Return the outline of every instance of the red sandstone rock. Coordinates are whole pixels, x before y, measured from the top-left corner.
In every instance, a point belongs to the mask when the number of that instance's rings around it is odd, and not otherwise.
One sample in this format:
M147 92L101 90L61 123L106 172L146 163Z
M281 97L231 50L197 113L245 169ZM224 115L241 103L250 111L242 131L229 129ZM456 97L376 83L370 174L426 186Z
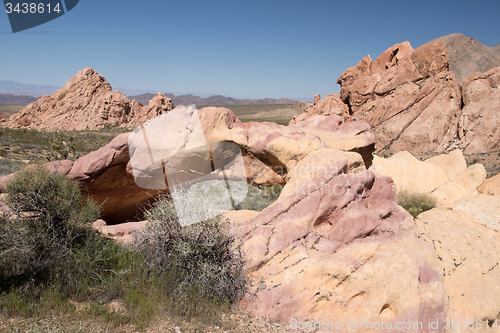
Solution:
M305 120L317 115L328 116L334 114L344 117L349 117L349 110L346 104L338 97L332 94L330 94L323 99L319 99L319 95L315 95L315 101L314 105L308 108L301 114L297 116L294 116L292 120L290 121L290 125L294 124L301 121Z
M27 128L47 131L72 130L93 130L106 127L119 126L135 126L163 112L171 110L173 106L170 99L159 93L146 107L134 100L130 101L120 91L112 91L111 85L106 81L104 77L90 68L85 68L74 76L60 89L50 96L45 95L35 102L30 104L20 111L12 115L2 126L13 128Z
M465 79L461 86L464 105L459 124L458 129L459 138L461 142L461 146L465 148L465 153L482 152L500 149L500 132L497 130L500 123L500 67L496 67L484 73L475 73Z
M373 63L368 55L355 66L345 71L337 81L342 86L341 98L350 108L353 117L371 124L377 143L377 151L388 151L395 152L406 150L416 154L431 151L444 151L454 139L460 115L461 98L459 89L452 72L448 70L448 60L445 42L435 41L413 50L408 42L396 45L383 52Z

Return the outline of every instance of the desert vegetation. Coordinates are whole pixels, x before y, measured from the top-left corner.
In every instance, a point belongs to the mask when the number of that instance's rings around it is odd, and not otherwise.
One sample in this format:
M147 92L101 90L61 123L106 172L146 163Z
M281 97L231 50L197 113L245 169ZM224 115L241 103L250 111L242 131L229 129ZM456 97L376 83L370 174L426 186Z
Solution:
M397 194L397 203L401 206L407 211L415 218L421 213L429 210L436 207L437 201L431 194L427 193L414 193L407 190L403 190Z
M7 187L7 208L0 217L0 318L19 318L23 325L11 326L12 331L38 327L33 319L61 316L71 316L74 325L63 331L81 331L76 327L91 320L94 325L104 325L112 330L125 326L134 329L144 329L158 316L173 316L178 322L195 321L199 327L220 321L221 316L242 298L247 286L244 261L239 247L222 217L218 216L182 229L171 200L167 197L157 203L146 215L150 221L145 230L138 234L132 246L123 246L95 231L90 225L99 215L99 207L83 195L79 183L40 167L32 167L19 172Z

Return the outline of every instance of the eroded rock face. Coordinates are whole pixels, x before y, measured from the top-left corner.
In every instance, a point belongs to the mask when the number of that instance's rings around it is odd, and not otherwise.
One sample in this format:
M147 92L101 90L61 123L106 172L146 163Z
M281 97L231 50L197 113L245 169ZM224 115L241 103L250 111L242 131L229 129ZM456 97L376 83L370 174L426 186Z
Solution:
M309 107L301 114L293 117L289 124L292 125L304 120L311 118L312 116L319 115L328 116L334 114L344 117L344 118L349 116L349 110L346 104L338 97L332 94L330 94L321 100L320 95L315 95L314 100L314 105Z
M405 150L415 154L431 151L444 151L455 138L457 126L461 112L461 101L459 88L452 73L448 69L449 65L445 42L437 42L426 44L414 50L408 42L397 44L386 51L373 61L369 56L365 57L354 67L347 69L337 81L341 86L341 99L349 106L352 117L370 123L377 141L377 151L385 151L396 152Z
M2 126L13 128L27 128L47 131L72 130L93 130L107 127L127 125L133 126L152 118L158 113L169 111L173 106L171 100L159 93L146 107L134 100L130 101L126 96L118 91L112 91L111 86L102 75L90 68L85 68L70 79L64 87L50 96L45 95L35 102L30 104L23 109L9 118Z
M288 322L292 319L318 321L324 318L333 318L337 321L347 321L361 318L373 322L386 322L444 320L448 306L438 261L433 255L432 246L417 238L413 230L411 217L395 204L396 186L389 178L376 176L367 170L354 174L346 173L351 169L349 152L330 153L323 151L323 164L316 164L317 155L311 154L304 157L289 173L290 179L277 202L254 217L246 212L233 212L229 215L237 226L238 236L242 239L253 284L252 292L245 301L246 308L257 315ZM344 330L349 332L364 331L360 328ZM310 172L311 165L315 166L315 172Z
M499 205L498 197L480 195L453 206L438 208L420 214L416 222L416 227L420 232L420 237L434 246L435 255L439 260L446 290L449 300L449 309L447 317L452 322L467 318L483 322L483 329L478 331L485 332L489 331L498 332L498 328L492 327L487 330L485 321L494 322L497 318L500 307L500 290L497 286L500 273L500 238L498 233ZM493 218L497 221L495 229L487 227L479 219L485 215L479 213L488 207L489 219ZM457 327L453 327L447 332L463 332Z
M484 73L475 73L468 77L461 85L464 105L458 128L458 135L461 140L461 144L465 149L465 153L480 152L485 152L498 149L500 148L500 131L497 126L500 122L500 67L496 67Z
M224 108L212 108L199 109L199 117L207 142L235 142L241 149L244 157L248 183L255 185L265 185L284 184L291 169L308 154L325 149L329 151L333 149L350 152L350 162L351 170L363 171L371 160L371 154L374 148L374 140L366 123L351 121L344 122L341 117L334 115L327 117L312 118L293 126L283 126L272 123L242 123L231 110ZM107 145L78 159L74 163L70 161L49 163L47 167L52 168L56 167L59 172L66 174L71 178L81 181L84 185L84 189L102 208L103 219L109 224L142 220L142 212L151 203L157 199L157 195L167 190L152 190L139 187L135 182L129 156L128 143L129 132L118 136ZM0 178L0 190L4 189L12 175ZM160 104L169 107L167 103L157 103L153 101L150 105ZM161 95L155 96L161 101Z
M199 110L200 120L205 131L206 141L213 142L229 141L236 143L241 147L246 164L248 179L249 183L256 185L264 185L285 184L284 178L290 169L298 163L305 155L322 148L327 148L360 153L367 168L371 165L372 153L374 149L374 139L370 131L370 126L366 123L349 120L345 121L340 116L334 115L326 117L316 116L291 126L283 126L273 123L241 123L231 110L223 108L210 107Z

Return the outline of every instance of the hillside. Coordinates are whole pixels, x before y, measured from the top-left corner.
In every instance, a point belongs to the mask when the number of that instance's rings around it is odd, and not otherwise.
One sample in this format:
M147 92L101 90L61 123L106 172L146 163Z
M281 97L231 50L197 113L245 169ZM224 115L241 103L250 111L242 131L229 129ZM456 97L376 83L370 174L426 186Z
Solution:
M446 43L448 53L450 68L454 73L458 84L462 83L468 76L475 72L486 72L492 68L500 66L500 44L492 47L487 46L474 39L459 33L455 33L435 39Z
M294 104L296 101L287 98L273 99L269 98L261 99L237 99L220 95L216 95L204 98L190 94L176 96L172 94L164 94L166 97L171 98L174 105L189 105L191 104L207 106L234 105L248 105L271 104ZM127 97L131 100L135 100L145 105L149 103L149 100L156 95L147 92L146 94L137 95Z
M0 105L27 105L38 100L35 97L27 95L20 95L4 94L0 94Z

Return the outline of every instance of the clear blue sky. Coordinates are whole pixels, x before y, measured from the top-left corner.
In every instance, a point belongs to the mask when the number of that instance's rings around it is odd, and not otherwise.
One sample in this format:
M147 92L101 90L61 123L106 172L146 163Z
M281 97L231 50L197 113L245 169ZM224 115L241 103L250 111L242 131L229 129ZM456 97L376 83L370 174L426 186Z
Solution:
M441 36L457 32L473 37L489 47L500 43L500 1L421 1L271 1L188 1L80 0L79 4L70 12L55 20L24 32L12 34L6 12L0 12L0 80L11 80L23 83L61 86L78 71L86 67L92 67L106 78L114 87L147 90L152 92L163 91L214 93L228 96L257 98L270 97L312 97L316 92L325 95L339 90L336 80L345 69L356 64L361 58L369 54L374 58L393 44L407 40L415 47Z

